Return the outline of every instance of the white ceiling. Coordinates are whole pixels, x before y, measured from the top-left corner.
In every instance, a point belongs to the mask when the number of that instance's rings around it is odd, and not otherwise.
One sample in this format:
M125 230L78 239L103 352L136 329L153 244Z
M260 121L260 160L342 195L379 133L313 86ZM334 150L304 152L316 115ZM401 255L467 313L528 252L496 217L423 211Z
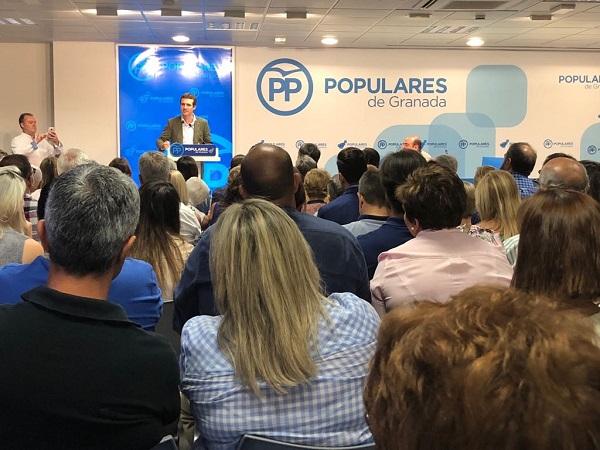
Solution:
M533 21L528 17L533 14L549 14L552 8L566 2L544 2L533 0L509 0L495 9L489 9L491 0L483 0L460 6L471 9L448 9L452 0L434 0L431 7L422 9L427 0L283 0L101 0L97 1L57 0L0 0L0 42L103 41L126 43L172 44L171 35L184 34L191 38L189 44L285 47L322 47L320 41L323 36L336 36L339 40L338 47L369 48L464 48L467 37L478 36L484 39L486 48L517 49L600 49L600 1L572 3L576 8L565 14L554 14L551 21ZM95 16L96 5L117 7L129 13L117 16ZM162 17L159 11L164 4L182 8L184 16L179 17ZM224 18L224 10L245 10L245 18ZM286 11L307 11L307 19L286 19ZM410 12L427 12L430 18L410 18ZM274 37L286 37L286 44L274 44ZM475 14L485 14L485 20L475 20ZM17 25L6 19L16 19Z

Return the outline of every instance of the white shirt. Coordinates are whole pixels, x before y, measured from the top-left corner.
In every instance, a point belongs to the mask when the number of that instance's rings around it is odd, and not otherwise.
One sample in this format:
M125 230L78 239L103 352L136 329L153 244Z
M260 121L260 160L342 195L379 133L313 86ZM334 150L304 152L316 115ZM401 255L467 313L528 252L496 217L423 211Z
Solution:
M11 142L11 149L14 154L22 154L26 156L31 164L38 167L40 166L42 160L49 156L57 156L60 154L62 147L62 143L56 146L46 139L44 139L36 144L34 144L35 139L25 133L21 133L21 134L13 138Z
M183 118L184 117L181 118L182 122L183 141L182 144L193 144L194 132L194 128L196 119L195 114L192 121L190 125L188 125Z
M201 227L193 207L180 203L179 214L180 212L180 234L183 239L187 242L194 244L199 237L201 233Z

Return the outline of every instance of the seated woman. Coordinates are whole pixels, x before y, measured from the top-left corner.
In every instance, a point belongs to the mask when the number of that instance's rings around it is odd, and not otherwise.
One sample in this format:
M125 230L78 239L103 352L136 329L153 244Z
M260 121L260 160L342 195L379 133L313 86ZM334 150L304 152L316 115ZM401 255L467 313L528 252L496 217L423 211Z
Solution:
M446 304L421 303L414 308L397 308L382 321L376 352L365 390L365 401L369 423L378 450L469 450L516 449L543 450L598 449L600 444L600 349L591 326L582 322L578 313L560 311L551 301L515 290L478 286L463 291Z
M182 174L177 170L170 170L170 182L175 188L178 194L180 201L180 223L181 221L180 233L181 237L187 242L193 244L198 240L202 230L201 225L205 217L205 215L192 205L189 203L189 196L186 184Z
M475 190L475 200L476 208L481 220L477 225L473 225L470 229L470 233L505 249L509 261L513 266L516 261L519 238L518 234L517 215L520 203L520 194L514 178L508 171L497 170L485 174L478 183Z
M521 229L521 237L518 249L518 257L512 282L512 286L533 294L543 294L557 299L564 307L578 310L595 322L600 333L600 235L600 205L588 195L578 192L560 189L552 189L538 192L524 202L519 213L519 222Z
M29 263L44 253L42 246L36 241L31 238L31 224L26 221L24 214L24 196L26 189L26 185L18 168L14 166L0 167L0 266L11 263Z
M326 200L328 193L327 187L331 178L328 172L322 169L315 168L309 171L304 178L303 183L306 196L306 202L304 206L303 212L313 215L316 215L319 209L326 204Z
M208 226L210 226L216 222L222 213L224 211L231 205L242 200L240 192L241 180L241 166L239 165L231 169L228 176L228 181L221 199L212 203L208 215Z
M221 317L199 316L190 319L184 326L181 339L181 389L190 401L200 436L198 444L207 449L234 450L243 435L251 433L287 442L319 446L347 446L372 442L364 416L362 391L369 361L373 353L379 320L376 311L366 302L350 293L337 293L325 298L322 292L320 277L309 247L296 225L282 209L264 200L252 199L229 206L218 221L212 239L210 268L215 296Z
M416 169L395 193L403 205L405 222L414 239L380 254L378 265L371 283L371 291L373 304L380 314L400 305L408 304L425 299L444 302L465 288L480 283L508 286L512 277L512 269L503 251L483 240L468 235L458 230L466 205L466 194L463 182L455 173L435 163L430 163L426 166Z
M142 185L140 192L140 218L136 232L137 237L131 252L132 257L146 261L151 265L156 273L164 301L172 301L174 288L181 276L185 262L193 249L192 245L186 242L180 235L179 196L171 183L160 181L154 181Z

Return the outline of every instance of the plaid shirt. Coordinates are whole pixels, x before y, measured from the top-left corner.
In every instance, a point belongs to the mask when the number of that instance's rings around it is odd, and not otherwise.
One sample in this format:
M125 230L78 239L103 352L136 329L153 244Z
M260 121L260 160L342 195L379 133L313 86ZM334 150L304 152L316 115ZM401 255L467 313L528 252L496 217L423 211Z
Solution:
M284 395L278 394L264 384L259 384L264 398L259 398L237 380L231 364L218 347L217 337L221 317L198 316L189 320L184 327L181 338L181 389L190 400L200 435L197 445L202 443L207 450L233 450L243 435L250 433L292 443L335 447L362 444L373 441L366 423L362 392L369 361L374 354L379 318L374 309L365 301L349 293L332 294L326 304L326 310L330 320L322 319L319 325L317 351L313 353L318 372L309 383L293 387Z
M512 172L512 176L514 177L522 199L534 195L538 191L539 187L533 180L525 176L518 173Z
M32 198L29 193L25 193L24 198L24 212L26 220L32 224L32 238L39 241L37 230L37 221L38 223L37 211L38 201Z

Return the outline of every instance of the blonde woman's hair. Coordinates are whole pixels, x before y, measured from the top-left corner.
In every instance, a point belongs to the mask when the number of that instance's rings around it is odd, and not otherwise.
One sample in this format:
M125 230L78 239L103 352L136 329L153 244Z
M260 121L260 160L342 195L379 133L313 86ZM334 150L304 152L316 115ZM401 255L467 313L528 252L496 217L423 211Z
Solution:
M20 233L26 233L27 228L24 213L24 196L26 188L26 184L22 177L19 168L15 166L5 166L0 168L0 237L3 233L5 229L11 228Z
M507 171L495 170L484 175L476 186L475 195L475 199L476 207L482 221L491 220L495 220L499 226L497 230L502 239L506 239L514 235L518 234L517 215L520 203L520 195L515 181L512 175Z
M185 204L189 204L189 195L187 187L186 182L182 174L177 170L170 170L170 182L175 188L179 196L181 202Z
M318 322L324 315L324 297L319 274L310 248L296 225L282 209L264 200L251 199L229 206L217 222L211 245L210 269L217 306L222 316L218 334L219 347L232 363L237 377L257 395L261 396L259 382L264 382L279 393L285 393L286 389L306 382L316 374L316 367L311 354L317 340Z

